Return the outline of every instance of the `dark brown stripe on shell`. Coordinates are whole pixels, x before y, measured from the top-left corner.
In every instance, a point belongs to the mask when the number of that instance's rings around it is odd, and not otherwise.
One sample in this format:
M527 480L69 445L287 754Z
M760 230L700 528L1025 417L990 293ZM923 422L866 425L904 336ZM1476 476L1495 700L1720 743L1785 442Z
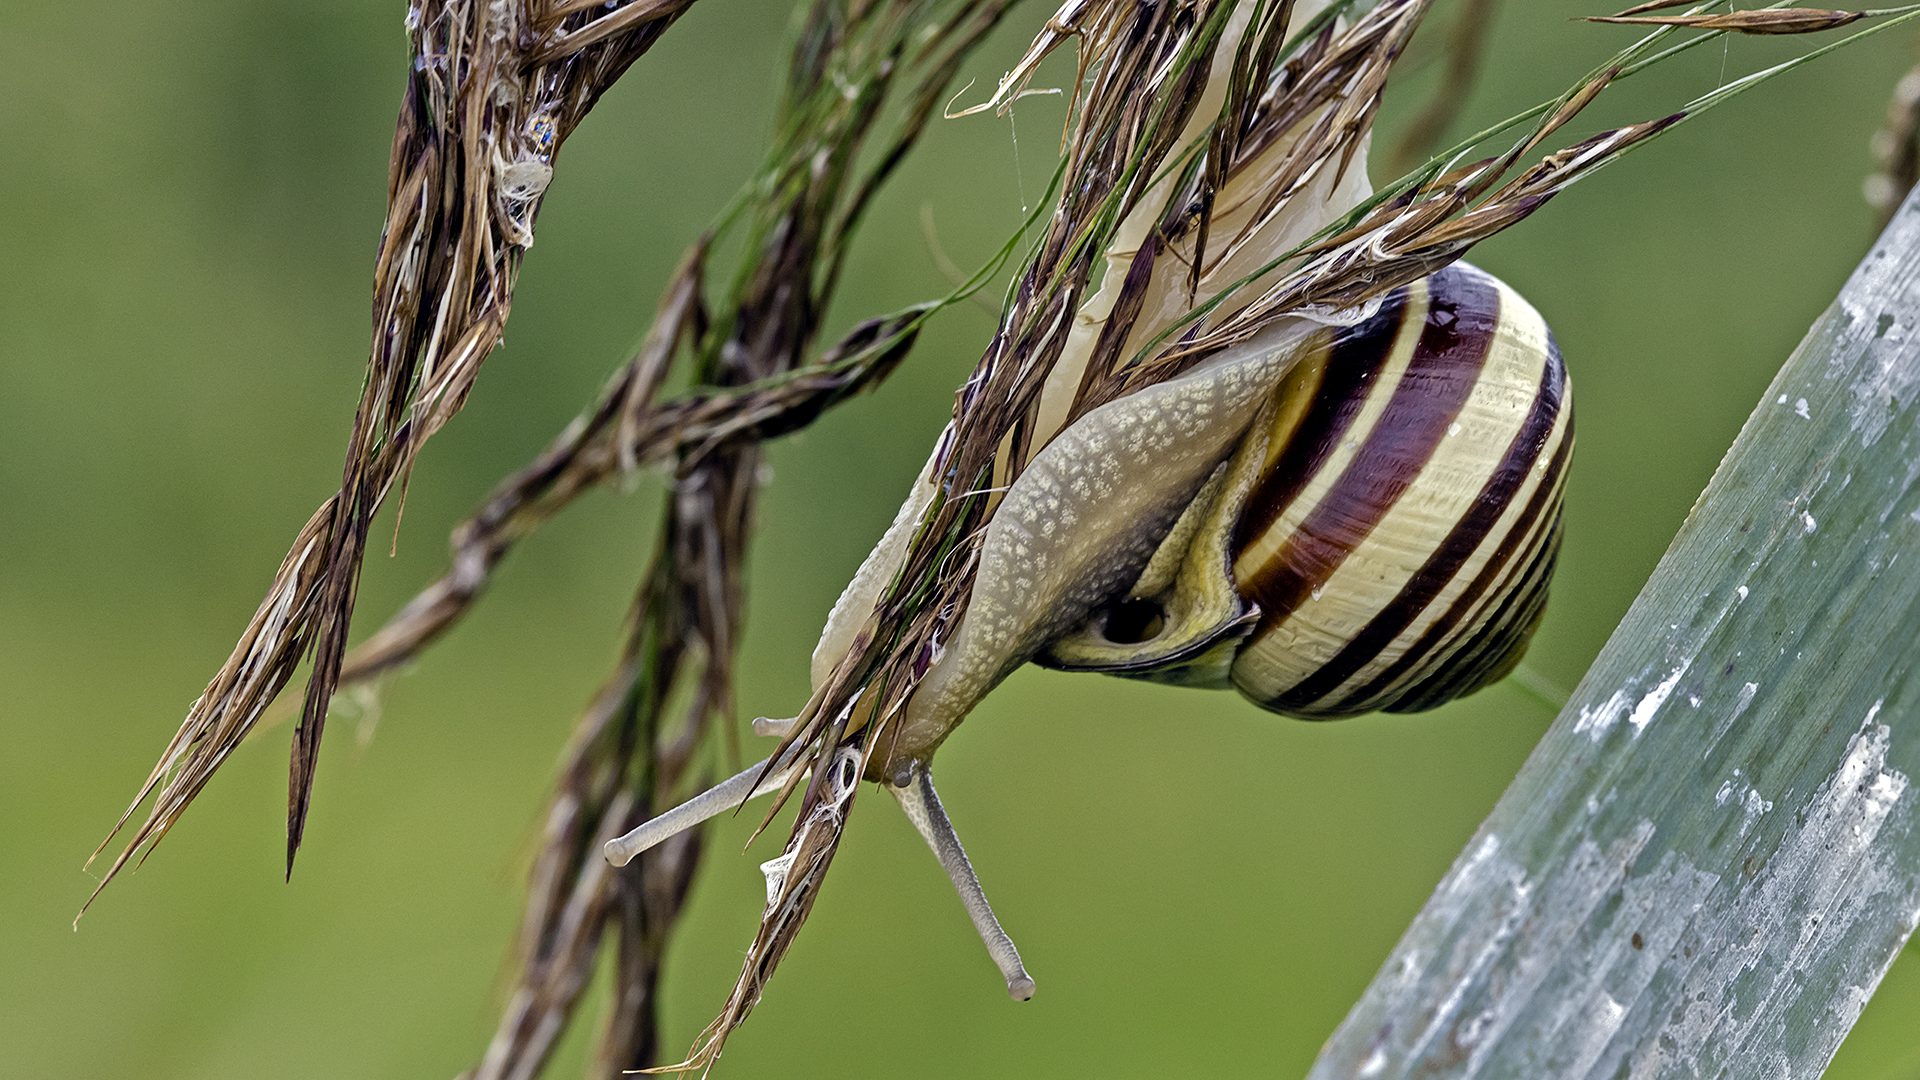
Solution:
M1456 577L1493 530L1552 438L1564 391L1564 371L1558 352L1550 343L1541 381L1528 413L1500 461L1465 514L1431 556L1398 593L1338 654L1276 700L1278 706L1290 708L1306 706L1333 692L1398 639ZM1515 521L1512 532L1523 536L1533 519L1523 516ZM1541 487L1552 487L1553 476L1544 477Z
M1418 348L1378 421L1334 484L1260 571L1241 587L1267 614L1254 640L1291 615L1315 589L1321 587L1350 553L1363 543L1428 461L1476 386L1498 324L1500 294L1491 277L1450 267L1430 277L1428 311Z
M1367 391L1377 377L1400 334L1407 311L1409 288L1404 286L1390 293L1375 316L1336 335L1329 349L1316 398L1278 458L1257 487L1247 497L1231 548L1237 553L1249 540L1266 532L1320 470L1365 404Z
M1448 635L1456 635L1474 619L1484 595L1490 604L1502 598L1486 595L1497 584L1515 557L1536 557L1543 549L1557 549L1558 540L1551 530L1558 528L1559 501L1565 486L1555 480L1563 475L1573 442L1571 417L1550 464L1545 482L1538 486L1510 536L1513 542L1502 546L1450 608L1395 662L1363 686L1346 695L1342 705L1370 702L1389 692L1417 666L1432 658L1434 651L1442 647ZM1383 708L1389 711L1414 711L1400 702L1410 692L1393 694L1394 701L1367 708ZM1453 662L1453 656L1439 664L1435 676L1418 682L1430 683ZM1532 523L1551 520L1551 524L1539 530L1529 528ZM1520 592L1518 581L1509 580L1509 593ZM1484 619L1492 623L1497 613Z
M1442 667L1383 707L1384 711L1404 713L1423 711L1472 693L1505 676L1516 666L1542 617L1563 534L1563 517L1557 511L1544 543L1536 551L1521 586L1507 596L1494 616Z
M1541 553L1551 545L1556 551L1561 538L1553 533L1562 527L1566 461L1570 459L1573 436L1571 428L1573 416L1567 413L1568 426L1548 474L1556 481L1550 489L1536 490L1524 515L1525 527L1505 538L1493 561L1505 569L1493 568L1492 574L1482 573L1487 582L1478 602L1471 606L1458 602L1435 625L1452 627L1424 650L1424 656L1412 656L1412 666L1403 668L1396 684L1383 687L1387 699L1375 698L1368 708L1384 708L1393 701L1393 711L1418 711L1406 703L1410 687L1433 684L1472 646L1471 641L1486 633L1513 596L1529 589L1529 575L1540 566Z

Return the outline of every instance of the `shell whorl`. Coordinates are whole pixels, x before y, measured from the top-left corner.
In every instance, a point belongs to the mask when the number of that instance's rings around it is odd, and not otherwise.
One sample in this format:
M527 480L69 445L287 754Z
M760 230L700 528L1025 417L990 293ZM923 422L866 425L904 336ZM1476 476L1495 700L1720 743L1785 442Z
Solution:
M1188 685L1232 686L1265 709L1310 719L1429 708L1498 680L1516 664L1538 621L1560 540L1560 507L1573 432L1565 369L1544 320L1518 294L1477 268L1458 263L1390 294L1373 317L1310 341L1221 475L1168 542L1184 549L1172 579L1147 573L1128 595L1051 644L1037 659L1049 667L1106 672Z

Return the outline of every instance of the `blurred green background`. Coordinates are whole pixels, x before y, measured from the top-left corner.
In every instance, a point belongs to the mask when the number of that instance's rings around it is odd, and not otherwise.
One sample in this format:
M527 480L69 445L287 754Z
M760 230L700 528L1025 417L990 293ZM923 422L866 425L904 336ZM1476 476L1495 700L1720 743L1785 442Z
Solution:
M631 588L649 554L659 481L588 497L515 553L478 611L390 689L378 727L335 720L297 875L282 884L286 724L243 747L145 869L116 883L73 933L68 924L94 883L80 869L246 621L295 530L334 485L364 365L369 277L406 47L393 0L108 3L5 5L0 20L0 339L0 1076L447 1077L476 1061L492 1031L539 812L566 732L609 665ZM720 1076L1288 1076L1302 1073L1552 717L1509 685L1433 714L1310 725L1266 716L1235 697L1026 670L992 696L942 754L941 787L997 906L1041 986L1033 1004L1011 1005L938 867L887 799L864 798L809 927L720 1066ZM1473 258L1526 292L1553 324L1574 376L1581 418L1566 549L1532 667L1571 687L1622 614L1766 382L1872 240L1867 143L1917 38L1904 27L1744 97L1582 184ZM359 602L363 634L442 568L446 530L586 403L643 329L668 270L761 158L790 26L787 5L769 0L704 0L619 84L564 150L507 335L463 415L433 442L415 474L397 558L370 561ZM891 515L992 327L988 314L966 305L942 316L891 382L772 449L741 670L741 714L789 715L805 696L806 660L827 607ZM828 328L829 338L856 320L945 291L919 223L928 207L946 251L969 267L993 250L1045 186L1065 104L1035 97L1015 117L940 122L874 211ZM686 1047L726 997L764 895L756 864L778 850L770 838L742 856L742 820L722 822L669 959L664 1014L668 1047ZM1591 10L1564 0L1507 3L1461 132L1550 95L1629 38L1630 31L1568 21ZM1805 45L1741 39L1714 45L1608 91L1576 133L1654 116ZM1920 962L1895 966L1828 1075L1856 1080L1920 1077ZM979 98L1052 8L1033 0L971 65ZM1408 76L1382 124L1395 132L1437 70ZM550 1075L579 1075L585 1030L571 1036Z

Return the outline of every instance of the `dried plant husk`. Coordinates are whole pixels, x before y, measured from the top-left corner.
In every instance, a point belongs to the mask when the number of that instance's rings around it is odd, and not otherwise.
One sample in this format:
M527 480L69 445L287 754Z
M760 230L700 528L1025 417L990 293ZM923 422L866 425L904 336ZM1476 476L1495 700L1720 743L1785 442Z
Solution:
M930 667L965 604L978 552L962 541L989 519L1002 491L1061 430L1111 396L1130 358L1174 321L1280 250L1301 243L1366 194L1362 146L1386 71L1424 12L1424 3L1386 4L1343 33L1330 20L1303 33L1292 4L1068 4L988 104L1009 100L1049 50L1075 33L1083 42L1079 113L1069 139L1059 202L1013 292L995 341L960 395L955 418L888 538L838 606L815 659L816 691L788 743L856 747L870 772L885 759L871 717L891 718ZM808 912L852 802L852 793L831 783L838 769L814 770L760 930L730 1001L683 1067L710 1066L729 1031L745 1018Z
M1652 26L1667 26L1719 30L1758 35L1783 35L1811 33L1837 28L1867 17L1865 12L1822 9L1778 8L1772 9L1735 11L1723 13L1668 16L1643 16L1628 14L1587 17L1585 21L1601 23Z
M656 554L635 599L620 661L577 727L549 805L519 940L516 984L474 1080L531 1075L542 1067L569 1023L604 951L612 955L614 996L592 1069L610 1077L657 1060L655 990L666 944L700 857L698 832L690 831L618 869L605 862L600 847L682 795L720 723L731 718L735 653L744 619L744 573L757 498L761 440L804 425L834 403L884 377L910 350L922 321L945 301L861 324L816 362L806 362L866 207L917 142L962 61L1000 20L1014 0L813 0L801 25L777 117L775 145L725 224L741 231L746 261L721 290L709 288L711 235L686 252L641 349L611 380L598 401L532 465L503 484L480 515L456 530L454 569L348 658L344 678L367 678L417 653L467 608L497 561L514 542L581 491L657 462L672 467ZM696 388L669 402L659 392L676 370Z
M1604 133L1510 173L1611 82L1731 27L1654 54L1665 25L1553 101L1479 135L1376 194L1365 193L1366 141L1381 87L1428 5L1422 0L1352 3L1072 0L988 105L1007 102L1054 46L1078 38L1082 60L1058 203L1011 294L999 329L895 527L839 606L815 659L815 691L781 751L858 768L814 769L749 959L727 1005L683 1067L709 1065L752 1006L809 912L857 790L846 776L884 777L912 700L963 628L980 574L980 537L1034 458L1096 408L1146 392L1301 312L1349 310L1454 258L1638 144L1804 58L1726 86L1666 118ZM816 367L796 369L867 201L935 107L928 75L902 135L876 168L850 187L771 189L754 228L760 260L721 305L704 301L705 243L688 254L647 344L588 414L502 489L456 543L456 568L357 654L343 673L363 678L411 656L469 606L503 551L582 489L652 461L673 461L676 485L658 562L642 587L622 664L580 726L553 807L523 938L526 971L484 1069L495 1075L536 1070L573 1007L604 929L620 921L621 991L602 1064L650 1058L647 1002L662 940L698 857L696 837L681 839L618 875L587 856L602 838L654 809L680 782L711 718L727 711L757 441L797 425L891 370L931 306L866 324ZM691 1L597 5L568 0L530 16L504 3L415 14L416 73L396 143L389 226L378 270L375 353L341 492L302 529L267 601L120 824L158 787L156 805L112 870L164 833L317 642L321 657L294 747L289 856L297 845L328 688L343 672L339 658L368 520L430 434L457 409L500 328L555 150L597 96ZM945 7L965 12L914 43L941 83L1005 3L823 3L796 53L795 87L836 69L859 22ZM656 401L668 367L684 347L701 388L669 402ZM1467 163L1470 146L1532 119L1533 129L1507 153ZM686 722L663 744L661 716L683 690ZM512 71L513 88L475 73Z
M375 264L372 344L367 377L350 436L340 489L304 525L232 654L203 692L115 828L116 835L150 794L155 804L101 881L102 889L137 852L158 843L311 652L314 662L289 764L288 873L302 836L327 705L336 686L371 519L396 486L403 487L420 447L459 410L507 321L515 279L560 148L606 89L657 41L694 0L628 0L610 5L540 0L448 0L413 4L406 15L412 59L391 155L388 212Z
M641 470L670 462L676 480L721 450L762 442L802 428L839 403L880 384L909 353L924 320L946 302L932 302L859 324L815 361L738 386L700 386L663 401L658 393L673 356L664 332L693 333L688 327L709 318L698 302L708 244L703 241L690 250L667 292L646 343L608 382L596 403L561 432L535 460L499 483L478 511L452 530L450 567L348 654L342 666L341 688L364 684L413 661L477 603L499 562L521 541L583 493Z

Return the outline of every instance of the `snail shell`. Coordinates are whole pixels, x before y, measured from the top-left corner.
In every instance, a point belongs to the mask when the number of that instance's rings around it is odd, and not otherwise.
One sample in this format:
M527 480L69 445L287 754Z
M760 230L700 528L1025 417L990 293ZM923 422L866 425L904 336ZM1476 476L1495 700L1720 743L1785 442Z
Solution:
M1566 374L1556 345L1539 313L1513 290L1476 267L1456 264L1390 294L1375 315L1355 325L1310 336L1236 450L1189 504L1132 588L1041 649L1034 659L1047 667L1109 673L1182 685L1234 688L1268 711L1312 719L1431 708L1501 679L1517 664L1539 620L1560 543L1562 497L1573 433Z

